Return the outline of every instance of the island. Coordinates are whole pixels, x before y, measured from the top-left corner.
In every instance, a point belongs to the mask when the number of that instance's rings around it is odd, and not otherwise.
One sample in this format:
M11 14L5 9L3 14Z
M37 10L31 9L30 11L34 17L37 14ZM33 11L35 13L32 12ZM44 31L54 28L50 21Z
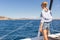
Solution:
M0 16L0 20L36 20L38 19L30 18L12 18L4 16Z
M12 18L4 16L0 16L0 20L41 20L37 18L36 19L32 18ZM52 19L55 20L60 20L60 19Z
M0 20L11 20L13 18L9 18L4 16L0 16Z

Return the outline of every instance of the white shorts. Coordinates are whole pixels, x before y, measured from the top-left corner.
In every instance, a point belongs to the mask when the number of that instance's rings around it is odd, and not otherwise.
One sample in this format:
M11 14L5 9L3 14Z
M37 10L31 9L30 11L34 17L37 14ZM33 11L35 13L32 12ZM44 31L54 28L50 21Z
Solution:
M44 29L49 30L50 26L50 22L44 22L43 24L43 28L41 29L46 30Z

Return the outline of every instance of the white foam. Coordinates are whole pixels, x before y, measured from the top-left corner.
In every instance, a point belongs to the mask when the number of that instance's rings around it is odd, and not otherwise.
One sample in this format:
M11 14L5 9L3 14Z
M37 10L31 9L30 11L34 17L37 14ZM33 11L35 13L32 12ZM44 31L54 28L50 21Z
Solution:
M25 39L20 39L23 40L31 40L31 38L27 38Z
M58 36L60 36L60 33L55 34Z

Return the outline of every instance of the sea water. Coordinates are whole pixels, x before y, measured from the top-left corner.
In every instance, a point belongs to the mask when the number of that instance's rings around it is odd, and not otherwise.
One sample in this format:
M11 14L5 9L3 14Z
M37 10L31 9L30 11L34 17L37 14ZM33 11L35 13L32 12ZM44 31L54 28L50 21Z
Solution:
M40 23L40 20L0 20L0 40L18 40L26 38L32 38L37 36ZM59 33L60 31L60 20L53 20L51 23L50 30L52 34L57 33Z

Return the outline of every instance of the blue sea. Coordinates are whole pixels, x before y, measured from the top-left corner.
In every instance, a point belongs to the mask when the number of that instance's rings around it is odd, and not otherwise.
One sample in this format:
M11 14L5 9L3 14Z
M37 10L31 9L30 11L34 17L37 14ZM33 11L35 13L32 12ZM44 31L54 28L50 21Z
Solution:
M0 20L0 40L17 40L27 38L32 38L37 36L40 23L40 20ZM50 29L51 33L52 34L56 33L60 33L60 20L53 20L51 23Z

